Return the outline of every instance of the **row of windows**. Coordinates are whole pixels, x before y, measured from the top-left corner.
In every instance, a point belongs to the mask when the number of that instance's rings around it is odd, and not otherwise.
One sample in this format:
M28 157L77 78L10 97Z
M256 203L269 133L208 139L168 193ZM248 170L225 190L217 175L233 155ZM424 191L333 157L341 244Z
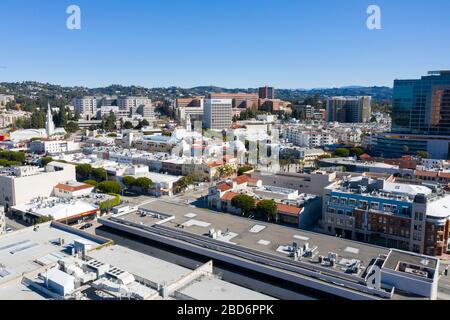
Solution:
M370 202L370 207L369 206L369 202L364 200L357 201L357 200L353 198L349 198L333 196L330 203L341 205L358 208L366 210L370 208L371 210L381 210L384 212L388 212L395 213L399 212L397 205L384 203L380 204L379 202L373 202L375 201ZM409 215L410 210L409 207L402 207L400 213L404 215Z

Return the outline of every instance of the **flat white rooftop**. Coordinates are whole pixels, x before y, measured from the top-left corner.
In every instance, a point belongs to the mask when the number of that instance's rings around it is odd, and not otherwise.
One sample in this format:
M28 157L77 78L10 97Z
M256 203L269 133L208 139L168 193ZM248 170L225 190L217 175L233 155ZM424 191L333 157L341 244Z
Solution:
M34 231L33 227L24 229L11 233L0 236L0 300L11 299L36 299L38 294L31 291L21 283L22 276L33 275L49 265L56 263L58 259L69 255L69 249L75 239L81 239L92 244L95 247L97 243L87 238L83 238L82 235L68 232L50 225L50 222L39 226L38 230ZM60 238L64 240L64 245L57 244ZM37 263L38 259L41 264ZM15 293L15 296L10 296Z
M59 220L67 218L89 212L97 210L97 207L87 202L78 200L72 201L67 200L63 201L63 199L51 197L38 202L19 205L13 207L13 209L23 212L29 212L35 215L40 216L52 216L55 220Z
M193 270L138 252L119 245L114 245L103 249L90 252L88 256L102 262L112 265L128 272L132 274L156 283L170 285L191 274ZM175 294L175 298L184 298L189 297L190 299L203 300L269 300L274 298L237 285L229 283L212 275L210 276L203 276L192 281L176 291L181 293L180 297Z
M97 260L114 266L127 271L130 273L157 283L170 283L177 280L181 277L188 274L192 270L153 257L124 247L116 245L89 253L88 256Z
M215 277L210 277L206 276L190 285L177 291L182 294L198 300L276 300L273 298L258 292L250 290L228 282L223 281Z

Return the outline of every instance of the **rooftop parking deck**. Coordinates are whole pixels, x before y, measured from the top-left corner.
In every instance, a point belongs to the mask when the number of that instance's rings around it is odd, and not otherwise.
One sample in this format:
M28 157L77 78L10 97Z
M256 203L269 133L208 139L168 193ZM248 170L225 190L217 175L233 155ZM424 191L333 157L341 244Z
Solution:
M296 283L322 289L326 292L353 299L380 298L403 299L426 299L425 296L418 296L395 286L395 292L388 284L381 289L368 289L365 277L372 271L371 267L378 258L386 259L394 251L385 248L321 234L226 214L162 200L158 200L139 206L141 213L136 212L102 218L99 222L109 227L177 247L240 266L246 265L251 270L259 270L264 274L275 274L282 279L295 279ZM408 281L410 265L408 261L415 265L427 257L411 254L399 251L403 262L402 269L407 268L404 281ZM431 275L435 274L436 264L431 257L427 267ZM429 281L449 282L445 279L437 277ZM161 218L155 220L155 213L162 214ZM141 212L146 212L153 217L149 218ZM166 219L168 215L172 215L172 219ZM395 252L390 258L395 258ZM319 285L314 284L318 281Z
M307 242L310 248L315 249L313 256L316 260L319 255L327 256L329 252L338 253L339 261L356 259L361 261L362 266L367 267L371 261L381 254L389 254L389 249L367 245L338 238L268 223L253 220L184 205L180 205L162 201L156 201L141 207L144 209L161 213L174 215L175 219L163 224L163 226L178 229L201 236L208 236L211 229L220 230L225 234L219 240L285 258L289 255L281 251L280 247L292 246L295 241L302 248ZM136 213L120 217L136 223L144 223L149 227L148 218L141 218ZM303 258L302 261L309 262L310 258Z

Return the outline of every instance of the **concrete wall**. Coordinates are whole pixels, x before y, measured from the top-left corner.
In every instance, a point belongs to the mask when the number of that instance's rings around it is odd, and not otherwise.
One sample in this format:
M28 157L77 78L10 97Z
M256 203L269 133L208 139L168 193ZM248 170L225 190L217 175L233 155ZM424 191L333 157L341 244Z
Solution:
M12 178L7 176L0 176L0 205L9 205L10 207L15 205L27 203L37 197L47 197L51 196L53 189L58 183L72 180L76 180L76 173L75 166L71 165L64 165L63 170L51 172L47 172L29 176Z
M435 300L437 299L437 280L435 286L433 281L426 279L421 279L417 277L410 276L406 277L399 272L392 270L386 269L382 269L381 274L381 280L383 284L386 284L394 287L398 290L415 294Z

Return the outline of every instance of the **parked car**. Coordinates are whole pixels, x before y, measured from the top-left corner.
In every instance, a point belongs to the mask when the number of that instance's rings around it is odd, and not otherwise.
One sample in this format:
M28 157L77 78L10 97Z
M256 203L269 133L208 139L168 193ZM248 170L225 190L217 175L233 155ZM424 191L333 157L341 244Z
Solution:
M91 223L87 223L81 227L80 226L80 230L84 230L92 227L94 225Z

